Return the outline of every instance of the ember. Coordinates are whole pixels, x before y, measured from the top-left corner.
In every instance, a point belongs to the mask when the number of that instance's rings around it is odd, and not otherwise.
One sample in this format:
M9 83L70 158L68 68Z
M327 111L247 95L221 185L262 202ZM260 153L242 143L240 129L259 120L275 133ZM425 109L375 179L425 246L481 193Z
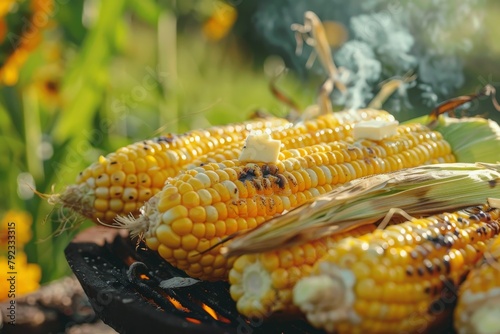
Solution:
M117 236L113 242L100 245L87 242L73 242L66 249L67 260L82 286L98 316L120 333L143 333L146 328L156 332L195 333L285 333L323 333L309 326L306 321L298 317L291 318L283 315L276 315L269 319L248 319L240 315L230 297L227 282L206 282L202 281L190 285L164 289L160 287L161 282L174 278L187 277L183 272L169 265L154 252L136 246L128 237Z

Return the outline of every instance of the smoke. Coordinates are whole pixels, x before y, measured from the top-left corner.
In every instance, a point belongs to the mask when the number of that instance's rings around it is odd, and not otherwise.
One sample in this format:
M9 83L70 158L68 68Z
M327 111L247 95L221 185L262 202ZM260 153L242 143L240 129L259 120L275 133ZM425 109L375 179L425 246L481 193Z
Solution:
M329 20L341 23L348 28L350 39L333 52L334 60L342 72L341 77L348 89L348 94L333 93L331 98L335 104L355 108L366 106L379 88L378 83L393 77L401 77L410 71L417 74L417 83L403 85L398 92L387 102L395 111L409 105L407 90L412 90L425 105L434 105L438 101L452 96L464 83L463 64L461 57L471 50L474 38L478 31L482 7L484 0L464 0L459 2L446 0L423 0L419 1L403 0L390 1L386 0L353 0L349 1L337 0L254 0L258 2L252 21L255 32L261 40L277 54L284 58L286 65L299 73L304 79L310 74L327 75L318 63L308 70L304 67L312 49L307 46L302 54L295 55L295 38L289 26L293 23L303 23L304 13L309 10L315 12L322 21Z

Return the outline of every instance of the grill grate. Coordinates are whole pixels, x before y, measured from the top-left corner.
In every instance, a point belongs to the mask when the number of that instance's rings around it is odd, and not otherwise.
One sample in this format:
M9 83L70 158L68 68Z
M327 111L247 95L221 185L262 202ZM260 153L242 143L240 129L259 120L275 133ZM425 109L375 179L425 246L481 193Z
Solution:
M120 333L143 333L146 329L158 332L189 333L235 333L239 334L280 333L323 333L308 325L306 320L276 316L266 320L245 318L238 313L228 291L229 285L224 282L201 282L181 288L163 289L159 287L161 281L174 277L187 277L184 273L165 262L154 252L141 248L136 249L128 237L118 236L102 245L91 242L71 242L65 250L67 261L80 282L94 309L101 319Z

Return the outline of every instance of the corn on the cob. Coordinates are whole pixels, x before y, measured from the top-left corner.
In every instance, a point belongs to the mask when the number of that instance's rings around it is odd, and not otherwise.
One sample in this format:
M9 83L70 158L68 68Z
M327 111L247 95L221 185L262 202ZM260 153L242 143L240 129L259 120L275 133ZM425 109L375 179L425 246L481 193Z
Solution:
M457 306L454 313L454 323L456 331L461 334L473 333L482 334L486 334L498 332L500 328L500 237L496 237L488 246L483 258L474 269L473 268L459 290L459 296Z
M416 125L398 127L398 135L383 141L360 140L354 143L340 141L280 152L280 160L275 164L246 164L236 160L229 160L218 164L212 163L186 171L175 178L170 179L161 192L145 205L144 212L137 220L122 216L117 221L132 231L132 235L142 234L148 247L159 252L162 257L173 265L184 270L193 277L210 280L225 279L234 259L226 259L219 252L219 246L207 251L209 247L215 246L224 238L236 232L251 229L274 216L294 208L319 195L332 190L333 186L361 177L434 162L450 162L454 160L448 143L442 140L439 134L431 131L423 126Z
M431 323L438 312L442 312L446 302L452 304L450 296L467 273L481 257L486 248L485 243L500 232L499 209L492 209L486 206L480 207L473 207L452 213L445 213L390 226L356 238L349 237L340 241L330 249L328 254L315 265L311 276L301 279L295 286L293 292L293 301L306 315L309 322L316 327L325 329L329 332L348 333L383 333L424 331Z
M292 312L297 311L297 307L292 304L292 290L298 280L311 273L313 265L338 241L348 236L355 237L371 232L376 228L375 224L361 226L352 230L319 239L308 243L287 248L256 254L246 254L238 257L229 273L230 291L231 297L236 301L238 312L248 317L266 317L277 311Z
M345 140L352 137L352 125L362 121L373 120L390 121L394 120L393 116L383 111L379 110L366 109L358 111L354 114L347 112L338 112L333 114L321 115L317 119L307 121L297 126L285 129L279 132L272 132L271 135L273 139L281 140L281 149L286 150L304 147L323 143L327 143L339 140ZM236 159L240 154L245 142L241 141L239 142L234 142L229 145L219 148L210 152L189 164L185 168L194 168L206 163L213 162L221 162L225 160Z
M193 166L194 161L198 164L207 162L206 155L216 151L217 155L211 161L219 161L234 158L236 153L234 146L241 147L246 136L252 131L271 132L276 139L283 139L286 146L292 140L294 148L306 146L311 142L318 143L323 140L328 141L344 138L351 132L350 123L366 120L394 120L393 116L384 111L367 109L355 113L343 112L322 116L295 126L284 119L275 118L257 119L244 123L213 127L205 130L194 130L182 135L171 135L137 143L121 148L105 157L100 157L99 161L86 168L77 178L75 185L67 187L63 193L54 200L88 218L112 224L116 215L138 214L139 207L161 189L167 179L174 176L187 165ZM322 133L320 137L308 138L317 133Z
M176 175L187 164L213 150L234 142L241 142L250 131L271 129L278 132L293 125L287 121L278 117L268 119L258 119L242 123L214 127L203 130L193 130L181 135L169 135L139 142L121 148L105 157L101 156L98 161L88 167L78 175L75 184L66 188L56 201L90 219L111 223L116 216L122 214L136 214L145 201L161 190L166 180Z

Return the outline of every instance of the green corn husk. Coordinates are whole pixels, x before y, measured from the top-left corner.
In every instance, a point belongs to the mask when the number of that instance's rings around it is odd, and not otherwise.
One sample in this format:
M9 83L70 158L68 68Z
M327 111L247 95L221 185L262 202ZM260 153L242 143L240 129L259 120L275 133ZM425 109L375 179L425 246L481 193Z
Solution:
M500 160L500 126L494 120L477 117L455 118L440 116L436 121L432 122L428 116L424 116L409 121L406 123L418 123L425 124L442 134L444 139L449 143L456 158L456 162L466 162L471 163L479 161L490 163L495 163Z
M391 209L398 208L410 215L423 216L450 210L454 211L462 208L486 203L488 198L500 198L500 164L476 163L449 163L423 166L356 179L285 214L277 217L244 234L237 236L221 251L228 256L262 252L292 246L351 229L364 224L374 223L384 218Z

